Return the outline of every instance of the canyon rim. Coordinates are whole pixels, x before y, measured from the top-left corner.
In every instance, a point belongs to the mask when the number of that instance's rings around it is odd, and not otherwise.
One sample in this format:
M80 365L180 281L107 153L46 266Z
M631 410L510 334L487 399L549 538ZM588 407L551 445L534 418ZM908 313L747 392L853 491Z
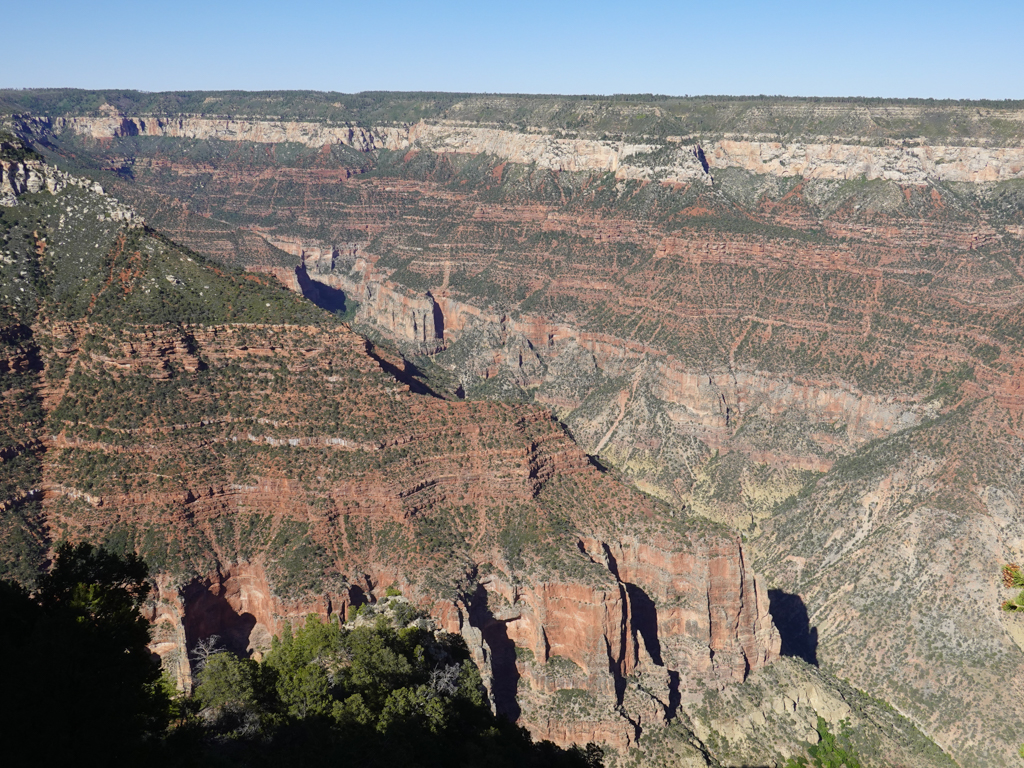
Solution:
M155 650L182 686L190 685L189 648L216 633L241 654L263 654L286 621L381 601L392 587L466 640L496 710L559 744L602 742L613 760L696 765L780 764L814 736L814 720L849 721L866 764L1012 766L1024 722L1006 705L1024 681L1024 631L1001 605L1000 565L1023 557L1024 104L782 99L632 99L425 94L161 93L56 91L0 91L5 122L0 193L3 210L3 514L0 547L6 575L30 580L59 539L88 540L142 553L158 580L150 610Z

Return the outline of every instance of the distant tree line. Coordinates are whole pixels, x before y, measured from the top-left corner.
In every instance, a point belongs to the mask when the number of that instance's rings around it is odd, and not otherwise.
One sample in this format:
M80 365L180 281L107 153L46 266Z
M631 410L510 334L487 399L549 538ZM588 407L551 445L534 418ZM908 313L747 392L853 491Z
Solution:
M521 106L527 108L530 102L540 103L552 101L676 105L730 103L846 104L872 106L966 107L1015 110L1024 109L1024 100L983 100L846 96L719 95L613 94L526 94L368 91L350 94L314 91L188 91L147 92L123 89L91 90L66 88L0 89L0 113L55 116L99 114L99 108L106 103L125 113L169 115L252 116L264 115L281 119L326 119L359 122L388 118L404 120L439 116L457 103L475 99L514 99L524 102Z

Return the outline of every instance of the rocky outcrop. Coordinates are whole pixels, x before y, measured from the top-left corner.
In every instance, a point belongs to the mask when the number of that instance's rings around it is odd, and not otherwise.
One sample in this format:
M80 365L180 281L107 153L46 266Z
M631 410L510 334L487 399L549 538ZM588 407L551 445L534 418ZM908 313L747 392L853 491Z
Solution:
M429 610L444 629L462 634L481 669L495 709L525 723L535 735L565 745L598 741L624 749L636 743L646 728L662 727L674 717L680 699L699 695L704 686L738 683L779 657L779 636L768 615L766 594L747 567L737 541L700 539L687 552L669 551L667 539L660 546L636 542L609 544L589 538L579 548L595 550L596 563L609 570L585 580L561 577L526 581L497 570L480 578L451 604L411 584L412 575L394 564L362 578L349 589L311 599L285 601L275 595L271 580L261 562L224 563L206 576L177 587L164 576L148 612L155 629L152 647L185 686L190 681L189 649L215 634L224 648L259 656L288 621L299 622L308 614L345 616L355 593L357 602L382 600L385 585L401 585L408 596ZM575 698L580 713L570 721L552 716L563 700ZM628 681L643 681L643 694Z
M213 634L238 653L259 654L284 625L311 613L345 615L349 604L381 599L394 584L447 628L462 632L483 670L495 707L559 743L597 739L627 747L651 727L665 725L682 686L736 684L777 657L779 648L763 596L735 538L672 532L652 503L599 474L543 408L447 401L414 396L382 371L365 341L344 327L225 324L134 327L115 331L84 320L53 326L46 364L66 368L73 359L77 374L49 394L48 408L75 416L50 421L55 430L39 448L48 454L39 497L48 525L76 538L122 525L145 534L149 554L168 563L147 613L154 624L153 649L182 686L190 685L190 652ZM551 488L574 482L569 529L587 533L582 539L532 534L528 545L495 548L510 514L527 514L525 525L547 529L549 506L565 503ZM79 390L85 377L124 397L156 387L179 406L125 426L118 413ZM571 727L551 713L567 699L596 703ZM213 390L244 393L247 405L227 413L222 401L195 388L200 380ZM112 470L99 484L82 474L83 462L99 454ZM641 545L634 516L662 532ZM625 682L640 674L658 695L640 695ZM345 402L342 421L331 429L324 426L336 400ZM446 537L439 549L421 549L417 540L427 535ZM457 586L455 600L437 594L442 578ZM173 479L132 466L172 468ZM613 504L613 514L593 517L597 503ZM237 455L246 456L244 474L229 470ZM221 451L227 459L211 466L202 456ZM279 388L272 401L261 394L266 381ZM326 574L311 582L306 569Z
M630 175L624 160L632 155L653 151L659 147L655 144L640 144L584 139L563 138L545 132L527 133L444 124L436 125L418 123L410 128L408 137L409 143L437 152L490 155L512 163L535 164L541 168L570 172L583 171L616 172L623 170L624 175Z
M46 186L46 177L43 172L41 163L36 162L0 161L0 205L8 207L17 205L17 197L27 192L35 193Z
M893 710L797 661L777 658L777 632L759 652L769 651L771 664L755 663L743 675L744 685L728 684L731 675L705 677L692 671L671 669L665 634L655 634L647 610L664 606L665 585L686 583L687 595L668 596L675 611L683 601L706 602L735 586L722 581L721 569L702 562L696 570L662 571L682 563L678 553L658 552L651 563L622 558L651 575L660 572L661 592L616 579L599 584L568 583L512 584L497 574L483 575L473 592L453 602L431 602L431 595L406 592L430 609L438 624L463 634L497 706L514 706L533 736L566 745L596 742L615 748L613 761L640 754L651 764L664 761L658 750L670 743L675 765L707 766L708 755L750 763L770 761L773 755L800 754L800 741L816 742L816 718L822 716L836 733L847 722L874 741L858 742L858 748L890 763L917 766L945 764L930 744ZM153 650L185 687L192 682L187 649L216 635L218 646L259 657L287 621L295 626L310 614L345 617L352 602L383 601L384 584L410 589L400 568L364 576L350 591L287 603L276 597L264 566L255 562L227 564L182 586L162 577L146 611L153 624ZM723 652L712 630L690 638L706 657L714 652L704 642ZM736 563L737 544L723 541L715 547L718 557ZM609 550L601 541L587 544ZM763 606L763 590L754 599ZM700 552L695 563L711 553ZM502 699L511 690L515 700ZM653 659L651 648L665 663Z
M355 126L326 126L321 123L235 119L215 119L185 116L176 118L110 115L98 118L58 118L49 123L57 130L69 130L96 138L111 138L125 136L161 136L191 139L215 139L223 141L242 141L258 143L278 143L291 142L313 147L321 147L328 144L343 144L366 152L374 149L399 147L407 140L408 130L400 128L381 128L367 129Z
M455 610L438 613L452 631L462 632L482 669L495 709L523 720L535 735L562 744L597 740L623 749L637 742L646 728L664 726L674 715L681 697L698 695L703 686L742 682L748 674L779 658L779 637L768 614L766 594L744 564L738 541L704 540L683 551L672 551L666 540L648 544L629 539L611 544L588 538L580 540L579 547L600 569L588 580L517 581L499 571L480 578L476 590L456 602ZM642 694L628 681L643 680ZM571 718L558 710L566 705L573 710Z
M162 665L183 690L192 688L192 671L197 661L193 652L198 642L214 639L217 647L259 659L270 647L272 636L281 636L286 622L296 625L301 624L310 613L325 618L337 610L344 616L348 596L322 596L312 600L283 601L276 596L263 564L258 562L223 563L202 578L196 578L183 585L178 584L166 573L157 578L157 588L144 610L152 626L151 651L161 657Z
M316 148L339 143L361 151L425 149L440 153L485 154L513 163L534 164L539 168L569 172L613 172L621 180L657 180L666 183L684 183L702 179L719 168L738 168L757 174L814 179L881 179L917 185L932 180L978 183L1024 178L1024 147L917 145L868 145L800 140L785 144L740 137L704 142L696 152L689 137L670 137L659 144L563 137L540 129L528 132L462 125L448 121L424 122L403 126L333 126L320 123L193 117L126 116L56 118L47 126L95 138L143 135L260 143L293 142Z
M422 296L406 296L379 282L369 282L364 284L359 292L354 294L359 303L374 307L376 322L392 336L403 340L424 344L432 344L437 347L436 342L443 341L445 334L444 316L432 295L428 292Z
M952 182L982 183L1024 178L1024 149L1018 147L1000 148L934 145L869 147L835 143L827 144L796 141L791 143L732 140L722 140L708 148L709 161L712 167L739 168L758 174L802 177L806 179L881 179L910 184L922 184L931 179Z
M95 182L63 172L36 160L20 161L10 161L0 160L0 206L11 207L18 205L18 198L25 193L37 193L43 190L55 195L70 185L84 188L103 197L106 204L106 215L110 220L122 222L135 226L142 226L143 222L133 209L104 194L102 186Z

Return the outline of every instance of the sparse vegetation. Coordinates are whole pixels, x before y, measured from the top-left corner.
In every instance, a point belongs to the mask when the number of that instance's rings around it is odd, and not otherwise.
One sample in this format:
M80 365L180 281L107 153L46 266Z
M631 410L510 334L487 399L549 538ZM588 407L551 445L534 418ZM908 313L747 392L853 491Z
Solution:
M213 115L371 125L450 119L521 131L547 126L558 138L651 143L632 159L640 174L558 169L420 147L364 152L336 141L327 148L126 135L103 142L67 131L30 146L1 140L4 159L57 158L135 204L152 228L125 227L110 199L83 187L22 195L17 206L0 210L0 458L0 573L32 581L54 541L88 539L124 553L135 551L182 583L231 562L263 559L276 599L342 593L366 562L396 561L444 600L465 598L481 551L513 589L557 577L602 586L616 583L607 566L582 550L582 534L668 539L685 553L702 537L743 537L760 577L803 597L820 626L822 668L848 675L943 736L965 766L1000 765L1021 728L985 696L1022 664L1013 653L970 630L993 620L920 571L926 561L960 584L968 567L993 557L975 522L1013 520L1021 487L1021 417L1012 385L1024 345L1020 308L1022 182L898 182L885 178L814 178L712 166L711 178L666 177L664 168L726 134L753 134L784 149L798 139L908 149L920 136L951 143L1022 142L1012 104L944 104L912 101L614 97L470 97L455 94L157 93L0 91L0 105L45 115L94 114L106 103L128 114ZM432 348L392 338L387 372L339 320L357 320L380 340L386 308L369 288L381 284L406 297L436 295L448 329ZM344 285L344 315L320 311L248 267L294 269L296 247L324 249L322 277ZM515 660L559 680L553 713L591 717L598 707L574 662L555 656L543 666L524 648ZM867 765L886 751L853 725L850 738ZM576 453L565 431L529 402L550 406L593 459ZM244 663L235 672L258 700L261 676ZM707 744L715 756L739 756L727 738L716 735ZM290 692L267 718L299 716ZM413 606L392 596L405 625L421 620ZM659 747L696 734L680 722ZM416 381L452 402L405 390ZM358 610L361 621L380 611L383 601ZM922 736L920 754L939 760ZM494 596L491 611L513 611Z

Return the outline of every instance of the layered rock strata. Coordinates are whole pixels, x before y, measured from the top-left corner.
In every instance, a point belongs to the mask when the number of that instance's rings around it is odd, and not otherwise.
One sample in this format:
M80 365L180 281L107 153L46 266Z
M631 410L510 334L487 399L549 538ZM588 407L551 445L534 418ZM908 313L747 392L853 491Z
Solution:
M439 153L484 154L510 162L563 172L612 172L621 180L655 179L669 183L690 182L722 168L738 168L758 174L813 179L879 179L915 184L931 180L978 183L1024 178L1024 148L963 146L865 146L847 143L798 140L789 143L727 138L695 146L698 137L671 137L657 144L563 137L541 130L528 133L444 122L378 127L330 126L319 123L229 119L111 116L56 118L51 127L98 139L132 136L151 136L274 144L292 142L315 148L333 144L348 145L360 151L424 149Z
M1020 115L1009 110L768 104L759 113L809 121L838 119L851 128L825 137L758 128L757 108L749 108L749 132L670 137L575 135L561 129L517 129L428 120L414 142L411 123L367 152L342 139L297 151L300 160L252 167L231 157L270 157L276 145L233 140L216 144L218 162L147 152L145 135L62 131L53 140L115 168L131 155L132 183L115 182L194 249L252 266L250 244L264 241L295 284L306 278L360 302L356 320L403 345L411 370L437 365L448 371L452 396L530 400L555 409L587 451L688 516L694 510L740 526L775 587L804 602L804 649L814 639L821 664L909 714L968 766L1011 765L1017 747L1003 735L1019 725L999 694L1021 676L1022 658L998 614L998 562L1020 559L1021 370ZM555 731L565 722L598 723L604 703L571 693L592 662L531 660L524 649L512 663L505 654L498 666L544 688L552 678L569 681L555 699L520 702L524 717ZM673 687L638 627L638 673L621 694L642 725L665 711L653 702ZM612 597L617 579L585 544L596 582ZM916 138L902 126L940 126L941 141ZM807 705L813 697L793 695L783 714ZM658 104L628 106L628 110L666 114ZM483 573L501 553L473 559ZM616 541L593 531L578 540Z
M517 703L517 646L536 661L529 705L538 707L578 683L598 702L589 735L625 748L671 715L669 689L648 703L626 695L625 681L644 657L637 644L663 643L673 651L649 662L666 680L678 668L706 684L738 683L779 656L779 638L736 537L669 517L667 509L598 471L543 407L450 401L417 394L384 370L370 343L336 320L252 274L227 273L136 224L95 213L104 196L81 185L19 200L31 230L7 269L34 268L26 302L3 307L26 322L8 325L1 337L8 375L19 385L3 400L0 469L5 574L15 556L8 547L19 537L36 539L37 568L50 541L89 540L145 555L158 584L147 612L154 626L153 650L183 687L190 685L190 651L213 635L238 653L260 654L275 633L309 613L346 615L349 605L377 601L393 586L469 641L497 708L564 744L583 737L585 728L561 732ZM95 235L107 245L68 241L66 228L85 219L105 224ZM582 679L550 677L559 664L586 670ZM11 234L25 230L23 219L4 220ZM623 583L613 549L635 583ZM629 549L643 535L658 545ZM655 599L670 607L659 624ZM498 607L499 593L514 608Z

